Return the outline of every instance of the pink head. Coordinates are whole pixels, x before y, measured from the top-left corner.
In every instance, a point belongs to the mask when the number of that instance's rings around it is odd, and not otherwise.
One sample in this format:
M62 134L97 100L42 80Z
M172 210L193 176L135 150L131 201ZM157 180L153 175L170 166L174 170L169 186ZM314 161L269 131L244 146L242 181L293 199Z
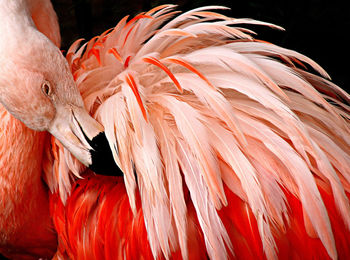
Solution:
M23 1L0 1L0 103L16 118L33 130L42 131L48 131L53 135L85 165L91 166L96 149L93 139L103 133L103 127L87 113L67 63L60 50L45 36L37 30Z

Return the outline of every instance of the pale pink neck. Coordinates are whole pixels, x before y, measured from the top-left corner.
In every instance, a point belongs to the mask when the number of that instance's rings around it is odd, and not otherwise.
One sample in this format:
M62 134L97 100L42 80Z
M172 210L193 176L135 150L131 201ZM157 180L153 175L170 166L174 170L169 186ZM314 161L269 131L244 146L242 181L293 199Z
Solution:
M12 234L20 236L19 232L23 225L30 222L30 218L32 218L39 213L38 209L47 203L47 194L41 179L42 169L42 156L46 134L34 131L29 129L22 123L13 117L0 104L0 246L10 243L11 237L7 237L3 242L5 235ZM45 209L45 215L48 215L48 209Z
M0 111L0 177L4 180L15 183L17 188L27 188L28 185L40 180L41 174L42 155L46 133L33 131L12 116L1 106Z

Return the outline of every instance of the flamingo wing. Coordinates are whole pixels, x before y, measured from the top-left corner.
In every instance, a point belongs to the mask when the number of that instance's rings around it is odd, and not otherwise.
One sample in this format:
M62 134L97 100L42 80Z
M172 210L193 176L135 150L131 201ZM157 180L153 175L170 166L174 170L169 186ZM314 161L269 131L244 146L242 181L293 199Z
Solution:
M349 243L350 212L349 199L350 164L349 95L331 82L326 72L316 63L302 54L253 38L253 32L244 28L245 23L282 29L275 25L248 19L234 19L211 11L224 8L217 6L198 8L179 15L171 5L164 5L143 13L128 21L125 17L116 26L79 47L79 42L73 44L66 56L87 108L103 126L116 163L124 173L123 177L101 177L85 173L86 179L72 181L71 173L83 174L79 165L69 154L54 145L56 166L47 179L53 194L51 198L51 211L60 240L59 255L74 259L157 258L202 258L206 256L212 259L239 258L283 258L287 257L308 259L317 258L346 259L350 256Z

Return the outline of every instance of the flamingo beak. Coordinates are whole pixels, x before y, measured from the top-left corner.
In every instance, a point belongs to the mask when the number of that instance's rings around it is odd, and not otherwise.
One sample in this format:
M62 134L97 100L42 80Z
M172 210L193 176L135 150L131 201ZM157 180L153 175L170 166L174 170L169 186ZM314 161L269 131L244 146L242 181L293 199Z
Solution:
M103 126L90 116L84 108L73 106L59 107L56 112L56 117L52 123L49 132L59 140L77 159L96 173L103 175L122 175L121 171L115 162L106 137L105 135Z

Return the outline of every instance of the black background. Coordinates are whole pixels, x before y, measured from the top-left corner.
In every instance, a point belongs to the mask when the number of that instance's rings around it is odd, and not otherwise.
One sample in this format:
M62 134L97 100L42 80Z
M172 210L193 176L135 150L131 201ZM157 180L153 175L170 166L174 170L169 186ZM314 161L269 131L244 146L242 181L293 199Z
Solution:
M260 27L251 28L258 33L257 38L269 41L284 47L292 49L309 56L322 66L330 75L333 81L344 89L350 91L350 83L348 75L349 39L350 17L350 9L345 1L322 1L316 0L294 1L278 1L268 0L264 1L206 0L189 1L189 0L172 1L160 0L156 1L138 0L134 1L130 0L53 0L54 7L58 15L61 28L62 40L62 49L67 49L72 42L79 38L89 39L111 27L115 26L122 17L129 14L133 16L142 11L146 11L155 6L166 3L178 4L180 10L184 11L204 5L224 5L232 9L222 13L238 18L246 17L273 23L286 28L283 32Z

